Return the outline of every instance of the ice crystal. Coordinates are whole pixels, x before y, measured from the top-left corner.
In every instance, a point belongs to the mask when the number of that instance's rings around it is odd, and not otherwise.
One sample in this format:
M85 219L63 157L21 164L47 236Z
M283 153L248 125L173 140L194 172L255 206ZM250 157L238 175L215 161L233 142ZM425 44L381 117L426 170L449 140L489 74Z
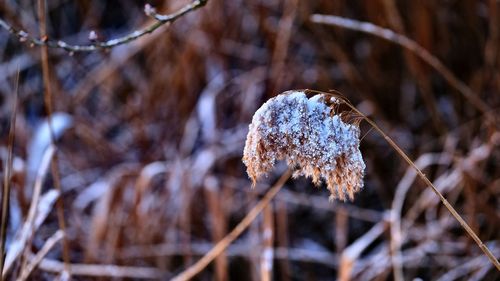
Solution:
M317 186L324 180L331 194L330 198L345 200L347 195L352 201L354 194L363 187L363 179L365 166L359 147L359 141L360 129L355 125L344 122L330 105L340 103L340 100L322 95L317 95L308 99L304 92L298 91L289 91L270 99L256 111L250 124L244 151L243 161L247 168L247 172L254 183L263 175L269 172L277 161L285 159L289 166L297 169L294 175L310 177Z

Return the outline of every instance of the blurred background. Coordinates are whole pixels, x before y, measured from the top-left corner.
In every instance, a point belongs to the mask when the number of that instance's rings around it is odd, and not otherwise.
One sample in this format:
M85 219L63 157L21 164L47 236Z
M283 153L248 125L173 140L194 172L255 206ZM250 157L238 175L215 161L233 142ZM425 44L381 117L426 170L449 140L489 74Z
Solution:
M7 278L13 280L23 275L34 256L52 241L57 240L29 276L33 281L62 278L64 250L54 233L60 228L57 209L65 216L67 255L73 266L72 280L110 280L168 279L195 263L235 226L287 168L281 164L253 189L241 159L246 135L253 113L269 98L289 89L337 90L377 123L418 164L496 256L500 257L500 158L498 124L492 123L434 69L410 52L393 43L374 36L309 21L312 14L336 15L377 24L410 37L437 58L497 115L500 104L500 2L495 0L395 1L211 0L203 7L131 43L108 50L79 53L50 48L49 53L54 129L57 141L56 168L41 169L51 139L47 128L41 48L23 43L2 28L0 32L0 147L3 177L6 171L9 125L15 103L16 75L19 69L18 93L7 244L7 252L19 252L11 262ZM262 215L217 259L196 276L196 280L262 280L267 269L275 280L499 280L500 274L435 196L379 134L362 122L362 150L366 164L365 186L353 202L328 201L328 191L302 178L289 180ZM89 44L89 33L94 30L102 41L122 36L154 22L143 12L146 1L84 1L47 1L48 38L79 44ZM36 37L40 36L36 1L1 1L0 18ZM28 240L18 236L28 219L37 175L44 174L39 209ZM147 1L164 15L185 6L189 0ZM272 257L263 262L265 244L272 244ZM55 203L57 186L61 187L62 206ZM111 272L109 265L119 265Z

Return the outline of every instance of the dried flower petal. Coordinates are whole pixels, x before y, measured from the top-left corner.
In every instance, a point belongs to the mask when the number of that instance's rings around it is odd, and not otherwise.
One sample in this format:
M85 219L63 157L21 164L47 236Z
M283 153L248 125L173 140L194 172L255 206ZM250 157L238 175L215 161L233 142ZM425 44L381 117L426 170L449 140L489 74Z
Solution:
M331 193L330 199L338 198L345 201L347 196L352 200L354 196L363 186L363 179L365 166L359 147L359 140L360 130L356 125L346 123L336 114L332 108L325 104L326 96L318 95L308 99L303 91L290 91L277 96L269 100L256 112L250 125L245 147L243 161L247 167L247 172L254 183L263 175L269 172L277 161L286 160L289 166L298 168L295 174L296 176L303 175L311 178L316 185L324 181ZM332 100L328 97L329 104L339 104L341 100Z

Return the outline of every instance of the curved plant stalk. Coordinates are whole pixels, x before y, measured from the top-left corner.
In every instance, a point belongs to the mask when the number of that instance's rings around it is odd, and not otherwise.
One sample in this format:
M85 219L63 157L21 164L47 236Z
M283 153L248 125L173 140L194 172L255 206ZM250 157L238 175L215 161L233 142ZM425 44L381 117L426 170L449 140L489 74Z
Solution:
M345 98L338 93L329 93L320 91L305 89L305 93L313 93L329 95L338 98L340 97L348 107L358 114L363 119L370 124L370 126L380 133L389 144L417 173L419 177L423 180L425 184L431 188L434 193L438 196L442 203L449 211L455 219L459 222L462 227L472 238L496 268L500 271L500 264L489 248L487 247L467 223L446 199L443 195L425 175L416 165L388 135L373 121L361 112Z
M416 42L409 38L390 29L381 27L369 22L364 22L352 19L336 16L315 14L310 17L311 21L315 23L336 26L369 34L379 37L396 44L412 52L413 53L441 74L446 81L466 98L468 102L485 115L488 122L492 122L490 123L497 127L497 116L487 104L486 102L482 101L474 91L462 81L455 76L452 71L448 68L436 57Z

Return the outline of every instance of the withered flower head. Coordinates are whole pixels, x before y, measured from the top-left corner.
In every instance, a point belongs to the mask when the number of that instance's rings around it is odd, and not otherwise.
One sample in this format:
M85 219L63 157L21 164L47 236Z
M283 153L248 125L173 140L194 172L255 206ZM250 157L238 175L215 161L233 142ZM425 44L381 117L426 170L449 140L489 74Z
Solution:
M359 139L360 131L357 125L344 122L340 116L334 111L333 105L341 103L338 99L324 95L316 95L309 99L303 91L289 91L270 99L257 110L249 127L244 153L243 161L247 168L247 172L254 184L263 175L269 172L277 161L285 160L290 167L297 168L294 176L304 176L312 178L313 182L318 186L324 180L330 192L330 199L337 199L346 200L346 195L352 200L354 196L363 186L363 179L365 166L359 147Z

